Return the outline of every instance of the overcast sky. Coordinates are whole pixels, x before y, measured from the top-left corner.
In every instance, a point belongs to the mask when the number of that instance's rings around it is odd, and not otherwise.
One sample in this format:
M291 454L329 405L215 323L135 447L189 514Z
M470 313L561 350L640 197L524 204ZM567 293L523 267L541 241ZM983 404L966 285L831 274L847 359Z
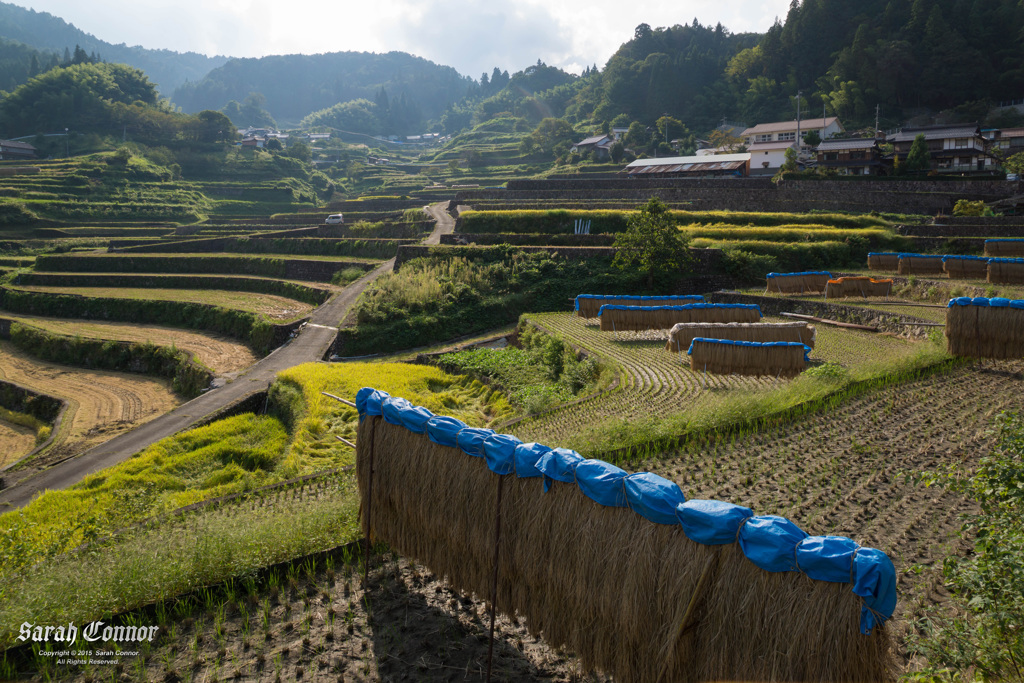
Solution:
M53 14L106 42L241 57L257 57L271 54L312 53L347 51L385 52L394 50L408 52L457 69L460 73L476 78L497 66L512 73L540 60L577 73L590 64L602 67L613 52L633 35L636 25L646 23L653 27L690 23L696 17L703 25L721 23L732 32L766 31L777 16L784 19L790 0L458 0L293 0L284 3L265 0L12 0L15 4Z

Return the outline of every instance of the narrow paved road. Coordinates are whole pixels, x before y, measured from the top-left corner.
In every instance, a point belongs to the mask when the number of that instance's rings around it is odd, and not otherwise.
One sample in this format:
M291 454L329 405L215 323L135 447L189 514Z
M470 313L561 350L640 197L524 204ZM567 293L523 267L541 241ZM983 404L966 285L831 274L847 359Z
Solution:
M265 390L274 380L278 372L293 366L322 359L336 336L338 328L362 291L376 278L393 269L395 259L391 259L347 287L337 296L314 311L309 321L294 338L265 357L231 382L216 388L139 427L92 448L73 458L43 470L26 474L24 479L12 481L19 476L17 472L7 472L8 487L0 491L0 512L23 506L43 490L67 488L90 474L123 461L155 442L185 429L197 421L257 392ZM426 240L425 244L438 244L441 234L453 232L454 220L445 212L445 202L426 207L428 213L437 220L434 230Z

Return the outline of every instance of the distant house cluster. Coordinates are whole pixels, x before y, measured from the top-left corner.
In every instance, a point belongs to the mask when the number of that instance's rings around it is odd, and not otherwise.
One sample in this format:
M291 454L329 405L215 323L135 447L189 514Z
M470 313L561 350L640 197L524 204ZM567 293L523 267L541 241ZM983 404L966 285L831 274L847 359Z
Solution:
M28 160L36 158L36 148L32 145L24 142L12 140L0 140L0 160Z
M845 136L846 131L837 117L820 118L764 123L741 129L742 124L723 124L720 131L736 143L727 147L711 147L706 144L692 157L669 157L637 160L626 167L625 172L630 175L668 174L673 176L774 175L785 162L787 150L794 149L799 167L822 169L840 175L890 175L895 164L905 162L916 137L923 135L929 153L930 171L939 174L987 174L996 169L999 159L1024 151L1024 128L983 130L976 124L941 125L904 128L888 135L878 131L875 136L861 137ZM586 139L576 145L599 144L605 137ZM818 144L809 144L806 139L811 132L816 134Z

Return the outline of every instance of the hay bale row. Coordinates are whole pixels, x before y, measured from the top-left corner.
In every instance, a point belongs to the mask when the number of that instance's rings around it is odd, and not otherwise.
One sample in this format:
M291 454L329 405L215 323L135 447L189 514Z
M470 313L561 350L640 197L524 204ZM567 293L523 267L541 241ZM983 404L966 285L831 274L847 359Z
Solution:
M900 253L897 269L898 274L903 275L936 275L943 274L942 256L938 255L929 255Z
M981 358L1024 358L1024 301L1001 298L962 298L950 299L947 309L945 332L949 352L954 355Z
M704 302L704 297L700 295L643 296L617 295L599 295L581 294L575 298L575 311L579 317L588 318L598 317L601 306L611 304L633 306L665 306Z
M762 342L795 342L804 344L813 349L815 341L816 331L814 327L805 322L786 322L782 323L680 323L671 328L665 347L667 351L680 353L689 348L693 340L699 337L739 341Z
M364 534L429 567L457 590L489 599L497 550L496 610L524 619L531 632L578 655L586 669L600 669L621 683L724 680L815 680L882 681L894 679L890 634L884 623L895 606L895 570L882 552L858 547L848 539L809 537L791 522L778 517L755 517L749 509L716 501L687 501L676 485L652 474L632 474L567 450L522 443L510 436L467 427L452 418L432 417L423 424L424 409L410 406L395 419L388 417L387 405L403 401L363 388L357 444L357 472ZM846 550L837 563L823 545L837 541ZM831 562L832 573L819 573L817 561ZM860 590L865 578L878 577L867 590ZM495 513L500 510L500 537L496 536ZM871 633L861 632L861 619L866 619ZM496 672L502 681L513 672Z
M949 278L962 279L986 279L988 271L988 258L973 256L961 256L947 255L942 258L944 271Z
M994 284L1024 284L1024 259L1015 259L993 258L989 259L987 271L987 282Z
M601 331L633 332L664 329L668 330L678 323L703 322L727 323L732 322L755 322L761 319L760 307L753 304L715 304L700 303L678 306L630 306L608 305L602 306L598 313Z
M984 241L984 255L991 257L1024 257L1024 239L990 239Z
M819 293L824 291L827 282L832 277L831 273L823 271L805 271L793 273L770 273L766 276L768 292L787 293Z
M688 350L691 370L695 372L709 372L715 374L735 374L757 376L793 377L801 373L806 367L807 355L811 349L802 343L786 342L751 342L704 338L698 337L693 340Z
M825 291L825 298L827 299L857 296L864 298L889 295L893 285L893 279L876 279L868 277L843 277L828 281Z
M867 267L872 270L897 271L899 263L899 253L879 253L873 252L868 254L867 261Z

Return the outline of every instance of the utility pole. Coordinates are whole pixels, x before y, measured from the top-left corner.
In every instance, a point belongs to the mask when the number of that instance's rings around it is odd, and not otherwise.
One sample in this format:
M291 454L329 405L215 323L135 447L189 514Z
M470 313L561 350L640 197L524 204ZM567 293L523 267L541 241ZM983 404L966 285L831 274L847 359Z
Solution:
M875 136L877 139L879 130L879 120L880 104L876 103L875 131Z
M69 143L68 132L69 130L66 126L65 130L66 146L66 158L69 157Z
M802 91L798 90L797 97L797 125L796 138L797 154L799 155L801 148L802 139L801 138L801 107Z

